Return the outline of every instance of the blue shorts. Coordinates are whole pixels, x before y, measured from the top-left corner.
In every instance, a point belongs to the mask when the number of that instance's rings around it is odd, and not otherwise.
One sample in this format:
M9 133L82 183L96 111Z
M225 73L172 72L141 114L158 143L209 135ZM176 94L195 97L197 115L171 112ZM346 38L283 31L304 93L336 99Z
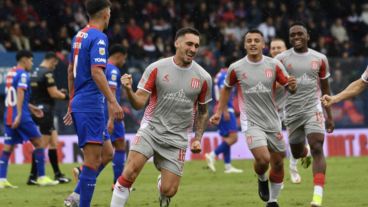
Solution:
M119 122L115 121L114 124L114 130L112 134L110 136L112 142L114 142L118 140L124 139L125 135L125 131L124 124L123 122Z
M225 121L223 114L220 121L220 122L218 126L219 134L223 137L228 137L230 134L231 133L237 132L237 126L235 114L232 112L230 112L230 120Z
M106 128L103 111L99 112L74 112L72 113L72 117L75 129L77 133L78 139L78 144L80 148L82 148L88 143L103 144L103 139L104 131Z
M28 121L28 122L21 123L16 129L13 129L9 126L5 125L5 139L4 143L8 145L22 144L22 143L34 138L41 138L41 135L38 129L36 124L32 121Z

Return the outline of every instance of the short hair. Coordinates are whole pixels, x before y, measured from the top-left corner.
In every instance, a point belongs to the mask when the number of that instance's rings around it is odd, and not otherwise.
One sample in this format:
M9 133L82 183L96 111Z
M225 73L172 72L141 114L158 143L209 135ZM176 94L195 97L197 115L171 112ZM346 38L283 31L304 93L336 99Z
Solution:
M258 29L253 28L253 29L248 30L244 35L244 40L246 36L246 35L250 33L255 33L259 34L263 37L264 37L263 33Z
M54 58L57 59L57 56L55 52L47 52L44 57L44 59L49 60Z
M108 0L87 0L87 2L85 4L86 10L88 14L89 17L91 17L93 16L102 10L106 8L111 6L111 2Z
M175 40L176 40L180 37L185 35L186 34L193 34L197 36L201 35L200 34L198 30L194 28L190 27L184 27L186 28L182 28L177 31L175 36Z
M296 26L300 26L306 29L307 31L307 27L306 26L303 22L299 21L295 21L297 22L293 22L290 26L290 28Z
M272 38L270 42L270 43L274 41L280 41L285 43L286 45L286 43L282 38L276 37L274 38Z
M119 44L116 44L112 45L109 49L109 56L111 56L117 53L122 53L124 55L128 54L127 53L127 49L123 46Z
M16 55L16 60L17 62L23 58L24 57L29 58L33 58L33 55L31 51L25 50L20 50L22 51L18 51Z

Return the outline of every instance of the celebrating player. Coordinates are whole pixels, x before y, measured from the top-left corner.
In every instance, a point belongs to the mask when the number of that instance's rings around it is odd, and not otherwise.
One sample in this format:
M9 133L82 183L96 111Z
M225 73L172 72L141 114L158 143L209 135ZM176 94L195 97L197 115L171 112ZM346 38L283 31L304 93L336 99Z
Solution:
M277 82L284 86L293 94L296 90L296 81L294 77L289 77L282 64L277 60L262 55L262 51L265 46L263 35L259 30L249 30L245 35L245 47L247 54L245 57L230 65L225 82L225 87L221 90L220 103L217 111L210 119L211 123L216 124L220 122L221 116L231 93L231 88L236 85L240 91L238 92L241 117L240 115L242 131L245 132L248 145L255 159L254 165L254 169L258 177L258 192L261 199L266 202L268 207L278 206L277 200L282 184L284 175L283 164L283 159L285 155L285 143L282 136L281 129L281 123L279 119L273 97L274 91L274 87ZM269 178L271 182L271 193L268 184L268 179L266 175L270 163L271 167Z
M201 144L200 142L208 121L208 108L207 104L211 99L211 93L212 83L211 77L202 67L193 60L199 48L199 32L192 28L183 28L177 31L175 39L175 44L176 52L174 56L159 60L153 63L146 68L142 78L139 83L137 92L133 92L132 87L132 75L124 74L121 79L122 84L125 88L129 99L133 107L137 109L143 108L149 99L149 103L146 108L143 120L130 149L129 155L123 172L116 182L111 202L111 207L125 206L129 196L129 190L149 158L153 157L156 167L160 172L160 176L158 180L158 186L160 194L160 206L163 207L169 206L170 198L176 194L183 171L185 156L188 143L188 136L194 120L195 132L195 136L191 146L191 151L197 153L201 151Z
M65 124L69 125L73 123L77 133L79 147L83 149L84 160L81 174L79 178L80 188L80 207L89 207L90 205L95 186L98 173L103 169L102 156L103 133L105 128L104 107L104 101L108 102L110 108L114 118L120 120L123 118L123 112L114 95L109 88L104 72L107 62L107 53L108 41L106 36L102 31L107 28L110 17L110 8L111 4L109 0L90 0L86 2L86 8L89 18L89 24L75 35L72 42L73 47L71 53L70 64L68 67L68 80L69 90L72 95L69 109L64 119Z
M329 70L329 65L326 56L318 52L308 48L308 44L309 36L304 25L300 23L296 23L289 28L289 40L292 48L276 56L276 59L280 60L289 73L297 78L298 88L297 93L288 96L285 107L286 113L285 123L289 136L289 141L292 153L296 159L300 158L304 167L308 167L311 161L308 151L309 151L305 144L305 137L307 137L313 159L313 166L314 188L313 198L311 204L313 206L322 206L323 189L325 181L326 164L323 150L323 146L325 130L325 121L320 100L320 91L323 94L330 94L329 84L328 79L330 75ZM326 129L328 133L332 133L334 126L331 111L329 107L325 107L327 114Z

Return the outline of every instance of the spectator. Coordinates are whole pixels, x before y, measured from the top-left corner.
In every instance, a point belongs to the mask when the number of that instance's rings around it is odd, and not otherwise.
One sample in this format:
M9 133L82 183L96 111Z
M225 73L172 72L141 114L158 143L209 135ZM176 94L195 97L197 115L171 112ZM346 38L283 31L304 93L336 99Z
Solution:
M16 45L16 48L18 51L23 50L31 50L30 43L29 39L25 36L24 37L23 32L19 24L17 23L15 23L12 28L11 31L11 38L12 42Z
M271 17L267 17L266 21L262 23L259 25L258 29L263 33L265 42L267 43L273 38L276 36L276 32L275 28L273 24L273 18Z
M132 42L135 42L142 39L144 34L144 33L141 27L140 27L136 24L136 20L132 18L129 21L129 23L126 28L127 33L129 38Z
M331 27L331 33L334 38L340 43L342 43L349 40L346 29L345 28L342 23L342 21L339 17L338 19L336 19L334 24Z

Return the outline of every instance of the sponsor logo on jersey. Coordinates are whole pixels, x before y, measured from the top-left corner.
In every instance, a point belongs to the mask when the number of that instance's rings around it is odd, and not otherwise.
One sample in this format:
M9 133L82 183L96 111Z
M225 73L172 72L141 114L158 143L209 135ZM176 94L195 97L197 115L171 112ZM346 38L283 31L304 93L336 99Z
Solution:
M191 87L195 89L199 88L200 86L200 79L196 78L192 78L191 83Z
M99 54L101 55L105 55L105 48L99 48Z
M164 99L169 100L174 100L178 102L190 103L191 101L190 99L186 97L184 90L185 89L182 89L177 92L171 93L166 93L163 97Z
M265 70L265 76L268 78L272 78L273 74L273 73L272 69L268 69L270 68L266 69Z
M267 86L264 86L262 82L259 82L257 85L247 90L245 90L246 95L247 94L260 93L267 93L271 92L271 89L266 87Z
M312 82L312 78L310 78L305 72L303 75L297 78L297 84L300 85L310 85Z
M311 65L312 70L317 70L319 67L319 62L317 61L313 61L312 60Z
M97 45L101 45L106 46L106 45L105 41L101 39L101 40L98 41Z
M94 61L100 63L106 63L106 59L104 58L94 58Z

